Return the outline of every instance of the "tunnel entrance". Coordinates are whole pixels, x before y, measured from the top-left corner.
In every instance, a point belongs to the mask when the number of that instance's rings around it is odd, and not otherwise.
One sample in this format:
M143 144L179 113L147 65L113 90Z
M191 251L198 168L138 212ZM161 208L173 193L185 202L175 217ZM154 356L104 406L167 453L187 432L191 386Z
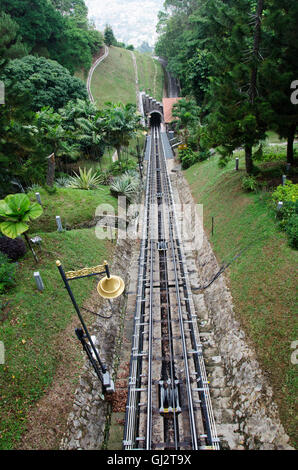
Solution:
M150 126L159 126L161 123L162 117L160 113L158 112L152 112L150 115L150 123L149 121Z

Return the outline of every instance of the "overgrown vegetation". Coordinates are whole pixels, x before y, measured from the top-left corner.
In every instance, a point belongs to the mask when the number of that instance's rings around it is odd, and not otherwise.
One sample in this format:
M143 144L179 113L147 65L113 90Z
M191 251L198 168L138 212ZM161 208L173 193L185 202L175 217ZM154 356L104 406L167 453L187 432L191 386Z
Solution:
M275 208L277 216L280 221L280 225L283 230L287 233L289 239L290 245L294 248L298 249L298 184L293 184L290 180L286 180L285 185L279 185L272 195L272 199L275 204ZM281 202L281 208L279 205Z
M200 123L204 128L209 141L208 148L221 148L222 159L224 163L231 157L234 150L241 147L245 150L245 161L246 171L250 174L254 174L254 162L253 147L257 145L264 139L266 131L274 131L281 137L287 139L287 162L294 164L294 140L297 135L298 112L294 97L298 95L295 84L297 70L296 59L298 52L297 34L298 8L297 2L280 0L237 1L199 0L165 0L164 10L159 13L159 22L158 26L159 38L155 49L157 54L168 59L168 68L180 81L183 95L189 97L189 104L194 98L199 109ZM184 129L189 128L189 123L184 123Z
M82 68L89 69L92 61L92 56L103 46L103 36L87 18L88 11L84 0L32 0L1 0L0 28L1 46L6 48L6 61L14 57L24 56L29 54L42 56L56 61L68 69L71 73Z

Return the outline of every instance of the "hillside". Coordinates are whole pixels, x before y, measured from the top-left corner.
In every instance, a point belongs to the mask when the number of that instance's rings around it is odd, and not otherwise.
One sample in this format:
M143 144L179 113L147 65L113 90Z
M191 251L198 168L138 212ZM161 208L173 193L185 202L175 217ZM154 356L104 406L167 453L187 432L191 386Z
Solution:
M192 166L184 172L196 202L204 206L204 226L220 265L233 259L236 255L241 254L230 266L226 272L226 276L233 298L236 314L250 341L256 349L258 359L274 390L274 398L279 406L281 418L285 428L294 441L296 437L295 414L295 400L297 383L296 366L289 361L292 353L291 343L297 339L296 281L297 252L288 246L286 235L279 230L274 213L268 204L268 192L252 193L244 192L240 182L245 170L234 171L235 164L233 160L223 169L218 168L218 156ZM214 216L214 236L211 232L212 218ZM240 168L244 168L244 157L240 161Z
M107 101L115 102L122 101L124 104L136 102L136 79L132 55L132 52L125 49L111 46L109 50L109 55L96 69L93 75L91 90L95 100L99 106L103 105ZM163 89L163 71L161 65L149 55L140 53L136 51L135 54L138 71L139 83L139 88L141 92L143 90L154 95L156 99L161 100Z

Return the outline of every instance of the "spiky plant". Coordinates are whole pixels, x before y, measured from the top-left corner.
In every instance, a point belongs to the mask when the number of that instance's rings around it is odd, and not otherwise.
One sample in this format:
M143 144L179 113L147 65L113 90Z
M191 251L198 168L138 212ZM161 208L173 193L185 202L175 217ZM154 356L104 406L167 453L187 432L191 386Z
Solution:
M69 176L61 176L55 180L55 185L59 188L63 188L68 186L70 181L68 180L70 180Z
M69 178L69 182L67 186L67 187L75 189L81 189L85 190L98 189L98 187L103 181L103 180L100 174L99 176L91 167L87 172L86 168L83 169L79 168L79 174L78 174L74 172L75 176L70 176Z
M140 180L135 172L127 172L122 175L114 179L110 186L110 190L113 195L118 196L125 196L130 202L134 199L138 192L140 185Z

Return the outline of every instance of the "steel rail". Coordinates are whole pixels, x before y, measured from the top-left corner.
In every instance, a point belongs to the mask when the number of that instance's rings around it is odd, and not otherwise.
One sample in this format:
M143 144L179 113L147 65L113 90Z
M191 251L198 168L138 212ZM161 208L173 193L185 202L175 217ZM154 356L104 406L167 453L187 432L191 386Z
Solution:
M126 415L123 446L126 450L132 450L135 439L137 414L137 400L138 392L136 392L136 382L139 370L138 363L139 344L141 339L141 326L142 320L141 315L144 304L143 301L145 291L144 287L144 283L147 260L148 227L149 223L150 200L150 192L151 160L150 157L146 179L146 187L145 204L142 225L142 234L139 261L137 295L136 308L134 317L132 349L130 364L129 385L126 409Z
M168 283L165 279L166 288L167 310L168 338L169 340L170 354L170 378L173 392L174 392L175 388L174 356L173 345L173 341L171 329L170 305L169 302L169 290ZM175 450L178 450L178 428L176 412L175 401L174 393L173 393L172 400L173 415L174 431L174 438ZM164 200L161 206L160 215L160 236L165 242L165 230L164 215L165 205L164 207ZM155 130L156 142L156 157L158 160L159 165L158 169L161 170L160 163L160 148L159 141L160 143L159 135L157 127ZM167 260L166 253L167 252L163 251L163 258L164 268L167 272ZM165 188L161 187L159 192L163 192ZM162 187L162 180L160 177L160 183ZM166 275L168 280L168 272ZM159 177L161 172L159 170Z
M153 276L154 252L153 248L154 238L155 232L154 234L155 227L153 222L154 220L153 214L154 208L154 187L155 159L151 157L150 174L151 179L150 183L150 215L149 219L151 223L150 226L150 237L149 241L150 247L150 281L149 304L149 316L148 323L149 327L148 336L148 370L147 393L147 417L146 440L146 450L151 450L152 442L152 350L153 328ZM154 145L153 147L153 154L154 152Z
M199 379L201 382L201 386L203 390L203 394L204 402L206 406L205 411L206 424L210 431L210 445L217 450L219 449L219 440L217 436L216 426L213 411L208 383L208 380L204 360L202 354L197 355L199 366ZM181 259L179 263L180 268L186 265L186 261L183 246L180 244L181 236L174 208L174 197L171 182L167 171L165 159L164 162L166 173L167 184L170 196L170 200L172 207L172 212L169 211L169 217L172 215L173 224L169 223L170 228L173 225L176 235L178 248L180 251ZM187 269L183 271L182 275L185 279L185 286L187 293L187 298L191 299L192 297L191 289L189 281ZM197 325L195 322L196 328L194 328L194 323L191 323L191 327L196 330L196 337L200 338ZM194 344L195 349L198 350L198 345ZM177 278L176 280L176 286L177 284Z
M153 295L154 287L159 287L161 303L166 303L167 328L167 338L170 348L170 364L165 366L170 376L173 393L174 437L175 449L189 444L179 442L178 418L176 417L174 392L175 388L175 360L172 331L171 305L169 288L175 288L175 294L178 310L178 318L181 340L184 369L183 383L185 383L188 407L182 412L188 415L191 443L192 449L197 450L203 448L201 438L215 450L219 447L204 361L201 354L194 354L190 360L187 344L189 340L194 352L198 352L201 345L196 343L200 339L197 323L193 319L194 308L184 252L174 204L174 196L168 172L164 146L158 127L151 127L151 146L146 178L146 187L145 206L143 216L143 226L139 262L136 306L133 331L132 350L123 447L128 450L138 447L137 440L145 440L145 449L158 448L162 444L154 442L153 429L153 383L152 370L154 330L154 306ZM168 232L167 237L170 243L169 259L165 251L159 254L159 272L163 273L159 280L159 286L154 286L154 265L157 242L166 242L166 227ZM206 436L198 436L197 425L198 415L194 408L193 393L198 393L200 399L203 428L207 430ZM145 437L137 437L138 425L141 405L146 406L147 415L146 420L142 419L142 427ZM146 389L139 387L145 382L141 377L143 357L146 353L147 363L147 385ZM192 389L192 380L190 376L190 368L196 371L197 381L201 383L199 388ZM168 261L174 273L174 286L169 285L168 268ZM140 403L140 393L147 389L146 403ZM188 319L189 332L184 330L185 314ZM144 324L149 327L148 332L148 338L144 339ZM143 351L144 341L148 342L148 353ZM147 321L148 309L144 303L149 300L149 317ZM165 446L173 444L165 437ZM181 298L180 288L183 288L184 298ZM182 301L185 301L185 308L182 307ZM161 325L164 317L160 317ZM149 272L151 277L147 280ZM158 419L162 419L160 414Z
M171 215L174 211L173 207L173 202L171 199L171 194L166 191L165 193L167 201L166 201L169 208L168 213L170 244L171 244L172 261L174 268L174 272L176 293L178 309L178 314L180 329L183 351L183 356L185 371L186 386L187 392L190 426L192 442L192 448L197 451L198 447L197 432L196 428L191 386L191 382L189 370L187 350L183 319L183 315L178 276L178 272L175 254L174 240L173 221ZM163 169L162 173L165 180L165 186L168 187L168 174L164 155L163 153L162 164Z

